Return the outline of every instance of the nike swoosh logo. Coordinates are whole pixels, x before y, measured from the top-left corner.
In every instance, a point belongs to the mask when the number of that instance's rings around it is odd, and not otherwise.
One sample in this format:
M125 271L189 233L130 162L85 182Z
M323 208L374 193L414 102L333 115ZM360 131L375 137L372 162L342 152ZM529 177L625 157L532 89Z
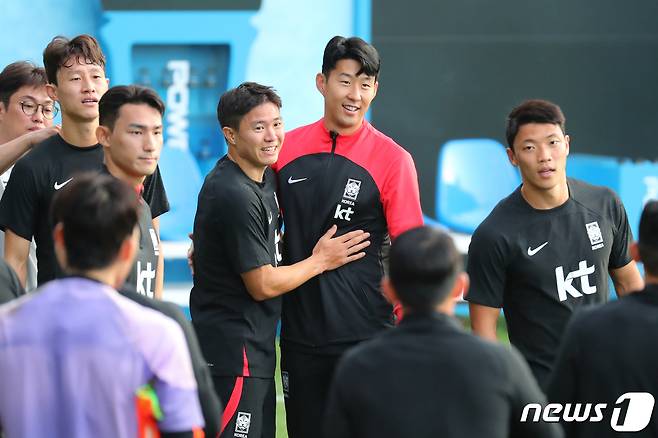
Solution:
M54 184L54 189L57 190L61 189L64 186L72 180L74 178L71 178L66 181L60 184L59 185L56 181Z
M542 249L550 242L547 241L535 249L533 249L530 247L529 246L527 252L528 256L532 256L539 252Z
M289 184L293 184L304 181L308 179L307 177L304 178L294 179L291 177L289 177L288 182Z

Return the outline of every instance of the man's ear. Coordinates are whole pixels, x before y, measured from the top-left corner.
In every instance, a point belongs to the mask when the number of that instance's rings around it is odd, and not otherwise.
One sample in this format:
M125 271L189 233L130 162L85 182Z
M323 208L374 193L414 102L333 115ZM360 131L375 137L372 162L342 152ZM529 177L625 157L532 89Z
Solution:
M7 109L5 105L4 102L0 102L0 124L4 118L5 113L6 115Z
M460 272L457 276L453 288L450 293L451 300L459 300L466 296L470 285L470 278L466 272Z
M514 151L511 147L507 147L506 150L508 158L510 162L513 166L518 167L518 163L516 159L516 157Z
M56 258L60 266L64 268L68 267L66 252L65 248L64 233L64 228L62 222L57 223L53 229L53 239L54 247Z
M236 133L234 129L230 127L226 126L222 128L222 132L226 140L230 145L235 146L236 142Z
M569 135L565 135L565 142L566 150L566 154L568 157L570 150L570 137Z
M320 93L324 96L326 96L326 87L327 79L323 73L317 73L316 78L316 87Z
M630 251L632 258L635 262L642 262L639 251L639 246L636 240L631 244L630 249Z
M96 136L99 143L104 147L110 147L110 137L112 132L111 132L109 128L105 126L99 125L96 130Z
M119 250L118 256L120 261L129 263L130 265L133 262L136 254L139 238L139 229L136 225L136 227L132 234L124 239Z
M390 304L395 305L400 303L397 293L394 288L388 277L384 277L381 282L381 286L382 292L384 296Z
M53 84L49 83L47 84L46 85L46 92L50 98L54 101L58 101L57 94L57 86Z

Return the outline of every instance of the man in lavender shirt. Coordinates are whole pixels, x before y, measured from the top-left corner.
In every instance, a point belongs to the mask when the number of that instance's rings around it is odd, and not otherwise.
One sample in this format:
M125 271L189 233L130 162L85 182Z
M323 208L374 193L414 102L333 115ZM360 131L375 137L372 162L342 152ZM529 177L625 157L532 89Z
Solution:
M138 201L134 190L121 181L106 175L85 175L78 177L57 194L53 203L52 219L55 226L53 234L57 260L71 276L45 284L38 293L25 296L0 307L0 425L7 438L58 437L133 438L139 435L135 394L138 389L149 382L154 387L162 414L157 424L162 437L190 437L203 426L196 385L184 337L179 325L159 312L141 306L119 295L114 288L121 286L132 266L137 244Z

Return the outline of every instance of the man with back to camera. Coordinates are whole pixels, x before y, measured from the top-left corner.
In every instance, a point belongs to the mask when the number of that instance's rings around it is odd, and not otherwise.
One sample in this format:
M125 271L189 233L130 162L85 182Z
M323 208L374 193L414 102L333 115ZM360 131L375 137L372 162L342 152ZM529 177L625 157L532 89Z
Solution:
M6 66L0 73L0 173L0 197L2 197L13 166L18 159L32 149L34 145L59 132L59 126L53 126L53 120L59 111L53 101L48 95L46 89L47 80L45 70L27 61L17 61ZM26 265L26 290L33 290L37 284L37 272L36 247L32 239L29 248L29 253ZM0 231L0 254L4 254L4 232Z
M203 426L196 385L182 331L174 321L158 312L143 307L119 295L115 289L122 285L132 265L137 245L138 200L132 188L112 176L94 174L76 175L75 179L54 197L52 208L53 238L58 261L70 277L53 281L41 288L38 293L28 295L0 307L0 422L7 438L18 437L27 438L48 436L74 438L100 437L125 438L137 436L138 414L135 401L137 389L150 382L157 395L162 416L158 424L163 437L193 437L193 431Z
M363 343L346 353L338 365L331 388L324 426L324 436L334 438L379 438L490 437L529 436L536 437L560 437L562 432L556 423L519 423L524 406L529 403L542 403L545 399L523 358L515 349L489 342L467 333L453 316L456 301L468 287L468 277L462 270L461 256L446 233L430 227L419 227L407 231L398 236L391 246L389 274L382 282L383 293L393 302L401 302L405 316L399 326L374 339Z
M38 281L40 285L60 275L61 271L57 265L54 253L51 233L52 229L47 212L54 194L72 180L74 173L101 169L103 157L102 148L97 142L96 131L98 124L98 101L108 88L108 80L105 76L105 57L97 41L89 35L80 35L70 40L60 36L53 38L44 51L44 64L48 78L47 91L51 99L59 103L62 113L62 123L61 134L53 136L36 146L33 151L18 161L13 171L0 205L0 228L5 231L5 258L24 284L30 240L34 237L37 245ZM168 210L168 204L160 176L157 170L154 175L146 180L144 197L150 205L154 222L154 228L158 231L158 216ZM159 297L162 289L162 274L156 280L156 296ZM161 274L163 259L160 251L159 270Z
M497 319L502 307L506 319L511 343L518 348L528 362L541 387L545 388L566 325L572 313L580 306L602 303L608 299L608 272L619 296L641 289L643 282L629 249L632 237L625 209L616 194L607 188L593 186L565 176L570 139L565 133L565 118L558 105L542 100L529 100L516 107L508 116L506 133L508 145L507 152L511 163L520 169L523 185L500 202L474 232L469 248L467 271L473 284L465 299L469 301L472 328L475 333L487 339L495 340Z
M576 314L567 328L547 390L548 400L553 403L571 404L573 417L577 404L581 403L580 416L589 417L584 411L590 411L589 420L597 416L595 406L602 403L606 404L600 421L563 422L563 426L568 437L579 438L593 437L600 438L621 436L625 432L634 437L658 437L658 416L654 400L658 393L658 357L655 346L655 340L658 335L658 237L658 201L651 201L645 205L640 221L638 242L631 247L634 259L644 264L646 286L641 293L632 294L600 307Z
M280 211L275 191L276 181L270 165L276 161L284 139L284 128L280 113L281 101L273 89L256 83L246 82L222 95L218 105L218 119L228 146L228 154L220 159L206 178L200 193L194 226L194 285L190 297L190 307L193 323L212 374L215 387L225 407L221 427L221 437L245 436L269 438L275 437L275 391L274 386L276 325L280 315L280 296L315 276L363 257L369 235L359 229L332 239L337 229L333 226L311 247L303 260L289 266L280 266Z
M366 113L377 92L380 59L376 49L361 39L336 36L328 42L323 55L322 72L316 75L316 85L324 99L324 117L316 122L289 132L278 160L273 167L278 174L278 190L285 221L284 255L286 263L294 263L306 257L319 237L334 225L339 235L359 228L369 232L371 243L363 259L311 279L283 298L281 342L282 366L288 433L291 438L318 437L330 382L336 363L347 349L393 325L392 307L382 296L379 289L390 239L410 228L423 224L416 171L411 155L365 120Z
M199 393L199 398L205 422L205 432L207 437L214 437L218 434L221 414L221 406L215 392L206 362L202 355L193 328L176 305L162 301L152 300L153 295L155 272L159 242L157 236L152 228L152 220L149 209L142 197L144 179L155 171L163 144L163 117L165 105L155 91L145 87L131 85L111 87L99 101L99 126L97 130L98 141L103 146L105 166L103 173L111 175L133 187L139 195L139 247L127 280L120 292L124 296L144 306L153 308L176 320L182 327L191 355L193 369Z

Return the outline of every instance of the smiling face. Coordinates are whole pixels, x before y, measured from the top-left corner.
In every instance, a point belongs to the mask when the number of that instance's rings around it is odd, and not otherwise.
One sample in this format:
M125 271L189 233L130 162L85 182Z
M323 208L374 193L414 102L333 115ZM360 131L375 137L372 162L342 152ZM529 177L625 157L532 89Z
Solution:
M105 76L103 68L97 64L83 62L76 57L70 57L57 71L57 85L53 84L47 85L51 97L59 102L64 120L70 119L82 122L90 122L98 118L98 101L108 89L109 80Z
M147 175L151 175L155 171L163 145L162 126L162 116L158 110L146 104L124 104L119 109L117 118L112 129L105 126L98 126L97 133L99 141L104 147L106 165L112 174L134 185L141 183Z
M34 87L30 86L23 86L17 90L11 96L7 105L0 102L0 129L2 132L2 137L6 141L12 140L28 132L52 126L53 121L44 117L43 111L52 111L53 101L48 95L45 86ZM32 106L36 111L31 115L26 115L21 106L21 101L27 110Z
M261 181L266 167L276 162L284 139L284 127L279 107L272 102L266 101L252 109L241 118L238 130L228 127L224 127L223 132L228 142L229 148L229 155L249 177L256 181Z
M566 160L569 153L569 136L564 134L559 125L548 123L530 123L520 126L512 147L507 149L509 159L520 170L525 191L538 196L557 190L562 190L566 184Z
M335 68L326 75L319 73L316 78L316 85L324 98L324 111L325 125L327 129L336 131L343 135L351 134L360 128L369 107L377 92L378 82L374 76L369 76L364 73L358 74L362 67L359 62L351 59L342 59L336 63Z

